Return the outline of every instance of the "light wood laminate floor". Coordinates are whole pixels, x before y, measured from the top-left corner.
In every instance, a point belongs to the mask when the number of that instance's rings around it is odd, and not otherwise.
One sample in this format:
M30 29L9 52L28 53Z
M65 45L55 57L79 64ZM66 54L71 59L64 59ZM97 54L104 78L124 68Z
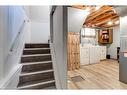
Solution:
M83 66L82 65L80 70L71 71L68 71L68 89L127 89L127 84L125 84L119 81L119 63L117 61L113 60L107 60L103 61L99 62L101 63L91 65ZM78 76L78 75L82 76L85 80L78 82L76 82L72 81L71 77Z

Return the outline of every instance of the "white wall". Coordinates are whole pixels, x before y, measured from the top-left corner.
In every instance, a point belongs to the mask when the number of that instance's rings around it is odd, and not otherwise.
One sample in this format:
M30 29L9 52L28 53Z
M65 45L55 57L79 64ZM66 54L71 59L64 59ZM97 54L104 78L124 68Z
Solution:
M30 42L33 43L47 43L48 41L48 39L50 35L50 17L49 15L50 11L49 13L50 9L49 6L31 6L30 8L30 12L31 26L31 35Z
M71 32L80 32L80 30L82 27L88 13L86 10L83 10L75 8L69 7L68 10L68 31Z
M2 38L0 42L0 46L2 46L2 51L0 51L1 56L3 57L0 61L2 61L2 63L0 63L1 66L3 70L2 71L2 75L4 76L0 76L1 77L2 77L0 81L1 82L3 82L0 85L0 88L2 84L3 85L8 81L9 77L11 77L10 75L14 73L16 69L19 69L17 68L21 66L19 65L22 52L23 46L25 41L25 37L24 33L28 31L25 30L29 29L27 27L27 23L26 23L24 28L21 30L25 32L22 32L20 37L23 38L19 40L16 44L17 45L18 43L18 47L14 49L15 52L11 54L10 53L10 49L12 46L12 45L14 42L17 35L20 30L21 26L22 26L25 19L27 19L26 13L24 9L24 7L20 6L6 6L4 7L0 7L0 11L1 9L0 14L4 17L0 17L0 19L2 19L1 25L3 25L2 30L1 32L0 30L0 36L1 34ZM16 80L15 83L16 85Z
M6 57L8 56L9 51L12 46L12 45L14 42L15 38L17 35L21 26L24 21L25 18L26 20L26 16L24 10L22 6L12 6L14 7L10 6L12 7L8 7L9 12L9 18L6 23L10 24L9 25L5 27L9 30L7 31L5 31L4 34L4 61L8 60L7 59ZM5 65L5 69L3 69L7 72L8 71L9 73L9 68L11 68L17 64L17 62L11 62L13 63L10 62L9 64L5 64ZM5 16L7 17L8 15L6 14ZM7 65L11 65L8 67L6 65Z
M121 27L117 26L113 28L113 42L110 46L109 44L107 51L108 49L107 53L108 52L109 55L110 53L110 57L114 59L117 59L117 47L120 47L120 28Z
M31 22L31 42L34 43L47 43L48 41L49 35L50 37L50 32L49 23L35 22Z
M28 18L27 22L28 20L27 27L25 30L26 31L25 33L26 37L25 35L25 41L26 43L30 43L31 39L31 26L30 13L30 7L28 6L24 6L25 14Z

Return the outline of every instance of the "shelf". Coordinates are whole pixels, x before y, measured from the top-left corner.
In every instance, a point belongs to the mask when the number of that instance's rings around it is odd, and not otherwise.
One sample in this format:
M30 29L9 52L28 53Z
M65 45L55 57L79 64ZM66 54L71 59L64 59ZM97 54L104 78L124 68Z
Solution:
M112 31L114 31L112 29L108 29L106 30L99 30L98 33L98 42L102 44L111 44L113 41L113 35Z

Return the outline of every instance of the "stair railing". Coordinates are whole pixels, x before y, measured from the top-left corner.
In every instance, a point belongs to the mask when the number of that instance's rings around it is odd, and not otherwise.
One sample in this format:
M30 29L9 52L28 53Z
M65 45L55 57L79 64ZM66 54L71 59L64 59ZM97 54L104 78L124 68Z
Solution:
M23 30L27 21L25 20L24 20L20 28L18 33L17 34L13 43L9 51L9 55L12 55L16 53L19 47L21 39L21 35L23 34Z

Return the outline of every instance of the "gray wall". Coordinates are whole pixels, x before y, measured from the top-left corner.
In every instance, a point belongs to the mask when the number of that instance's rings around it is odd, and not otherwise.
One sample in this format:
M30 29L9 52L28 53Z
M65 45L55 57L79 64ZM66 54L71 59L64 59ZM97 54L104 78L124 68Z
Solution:
M5 30L4 26L3 22L4 24L4 16L5 18L4 13L5 7L0 7L0 82L1 84L1 80L3 77L3 34Z
M117 47L120 47L120 26L115 26L117 27L113 27L113 42L110 46L109 44L107 51L108 49L107 53L108 52L109 55L110 53L111 58L116 59L117 59Z
M120 57L119 72L119 80L122 82L127 83L127 58L124 54L126 51L127 53L127 16L123 17L120 17Z
M87 15L86 15L88 12L84 10L74 8L70 7L68 7L68 31L71 32L80 32L80 31L82 27L84 22Z
M66 59L67 54L66 51L67 53L67 48L66 43L67 45L66 41L67 43L67 13L66 15L67 11L65 7L65 10L64 7L60 6L57 6L55 11L53 15L53 43L55 51L56 57L56 62L58 70L58 71L60 78L60 82L63 89L65 89L67 86L67 57Z
M123 16L125 17L120 17L120 36L121 44L120 42L121 46L120 44L121 48L121 52L127 52L127 16Z

